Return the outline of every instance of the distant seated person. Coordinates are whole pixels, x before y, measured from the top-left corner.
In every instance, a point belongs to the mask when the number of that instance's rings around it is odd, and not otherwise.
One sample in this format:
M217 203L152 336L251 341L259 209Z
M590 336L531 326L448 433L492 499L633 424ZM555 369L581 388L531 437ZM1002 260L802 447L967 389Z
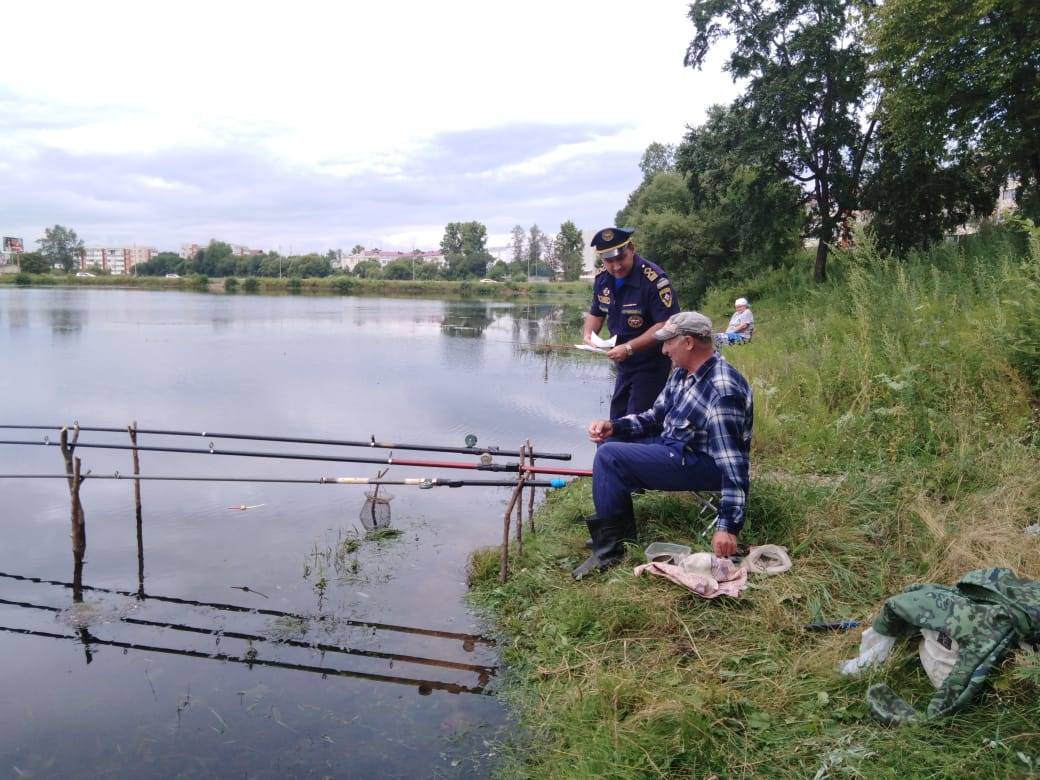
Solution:
M725 333L715 334L715 340L718 345L739 343L750 341L754 328L754 316L750 309L748 299L741 297L735 300L735 312L731 318Z

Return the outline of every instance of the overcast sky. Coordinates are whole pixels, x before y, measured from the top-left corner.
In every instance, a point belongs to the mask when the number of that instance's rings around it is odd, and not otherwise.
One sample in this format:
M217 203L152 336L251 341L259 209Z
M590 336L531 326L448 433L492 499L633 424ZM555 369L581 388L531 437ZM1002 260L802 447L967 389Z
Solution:
M5 5L0 65L0 234L24 238L27 250L55 222L74 229L88 245L151 245L163 250L212 239L296 253L362 245L387 249L436 248L448 221L478 220L487 225L492 245L506 243L511 226L536 224L551 234L568 218L584 230L608 226L640 179L639 158L650 141L678 142L687 125L701 122L709 104L731 101L736 91L716 57L702 73L681 66L693 29L679 0L529 0L516 4L482 0L322 2L54 2L38 1Z

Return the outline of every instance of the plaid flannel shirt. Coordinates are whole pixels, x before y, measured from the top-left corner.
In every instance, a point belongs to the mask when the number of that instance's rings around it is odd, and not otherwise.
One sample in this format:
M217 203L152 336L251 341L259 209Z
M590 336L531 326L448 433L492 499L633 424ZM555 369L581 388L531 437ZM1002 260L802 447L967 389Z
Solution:
M711 457L722 474L721 498L717 529L737 535L743 526L744 512L749 484L749 457L753 416L752 392L747 382L721 355L714 354L692 374L681 368L672 371L664 388L649 410L612 421L614 427L613 435L618 438L640 438L657 435L683 442L686 449Z

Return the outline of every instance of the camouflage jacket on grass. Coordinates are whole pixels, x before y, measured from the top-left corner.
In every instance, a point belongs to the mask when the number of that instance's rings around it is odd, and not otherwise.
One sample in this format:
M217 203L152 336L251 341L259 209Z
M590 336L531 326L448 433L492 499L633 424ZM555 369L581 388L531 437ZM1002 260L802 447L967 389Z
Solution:
M1040 637L1040 582L1019 579L1008 569L993 568L969 572L958 581L955 587L927 584L914 585L886 601L880 615L873 623L874 631L890 636L913 636L925 628L944 633L958 644L959 658L950 673L929 703L926 718L934 718L947 715L961 708L974 697L990 672L1018 639L1035 643ZM887 723L901 723L920 718L920 714L882 683L869 688L867 698L872 714Z

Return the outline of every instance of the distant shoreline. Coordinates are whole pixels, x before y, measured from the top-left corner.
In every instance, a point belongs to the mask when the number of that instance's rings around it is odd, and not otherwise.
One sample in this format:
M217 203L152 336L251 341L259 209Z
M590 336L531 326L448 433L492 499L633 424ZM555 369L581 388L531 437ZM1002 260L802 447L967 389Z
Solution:
M475 297L502 300L590 295L591 282L510 282L381 280L337 276L295 279L258 277L236 278L229 291L225 286L231 278L186 277L175 279L162 277L110 276L81 277L46 274L0 274L0 287L35 287L143 289L200 292L241 295L282 295L287 294L409 297ZM256 289L250 289L249 279L256 279Z

